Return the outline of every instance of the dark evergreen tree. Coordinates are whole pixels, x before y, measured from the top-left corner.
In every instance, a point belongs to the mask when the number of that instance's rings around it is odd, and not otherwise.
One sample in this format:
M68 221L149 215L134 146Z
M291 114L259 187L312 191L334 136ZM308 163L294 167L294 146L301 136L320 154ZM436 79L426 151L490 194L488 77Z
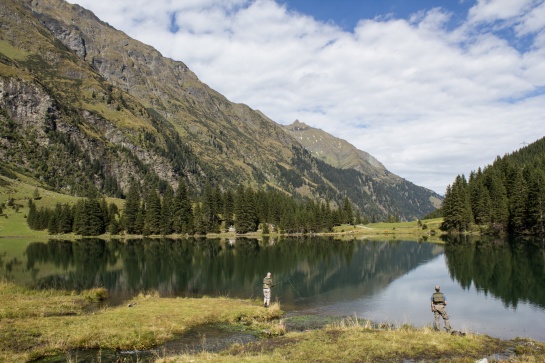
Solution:
M194 230L195 234L199 235L203 235L207 233L207 222L205 214L204 214L201 206L200 203L196 203L196 204L193 211L194 225Z
M147 236L148 235L155 235L161 233L161 224L162 226L161 217L162 216L161 209L161 201L156 191L154 189L148 191L145 201L145 210L143 234Z
M74 233L85 236L94 236L99 235L105 232L104 217L100 203L95 197L90 199L80 200L76 205L74 217Z
M28 204L29 210L27 218L27 223L30 229L37 230L37 223L38 215L35 203L30 199L29 198Z
M465 177L458 175L452 186L448 186L443 203L443 207L445 215L441 228L444 230L455 231L467 231L473 219L471 209L469 194L469 189Z
M139 234L139 235L144 233L146 210L145 205L141 205L143 206L138 210L138 214L137 214L133 229L133 234Z
M138 217L141 213L141 204L139 187L137 183L133 182L130 186L125 203L123 211L123 226L127 233L132 234L138 234L142 232L142 228L138 224Z
M342 208L342 223L347 224L353 224L353 210L352 205L349 200L346 196L343 201Z
M529 186L528 191L528 222L531 229L534 232L541 235L545 235L545 174L540 170L535 170L529 173L528 182Z
M73 210L68 203L62 205L60 214L58 222L58 227L59 233L72 233L74 215L73 217Z
M216 193L212 190L211 186L208 182L205 186L203 196L202 198L201 211L202 212L205 225L206 232L219 233L219 229L220 219L218 214L220 210L217 206L222 203L216 199Z
M173 233L173 209L174 197L172 189L170 187L166 189L162 199L161 208L161 235L169 235Z
M231 190L227 190L224 195L223 216L223 220L224 218L226 228L234 224L234 198L233 193Z
M472 212L475 223L479 225L486 225L490 223L491 203L490 196L487 188L485 187L482 176L477 178L479 179L470 180L470 201L472 208Z
M105 199L106 198L101 198L100 201L100 207L103 215L102 219L104 222L104 230L107 231L109 227L110 217L109 219L109 214L108 205Z
M49 234L58 234L59 232L59 221L61 213L62 208L60 203L57 203L55 207L55 208L50 215L50 216L47 228Z
M187 234L185 233L193 234L194 229L193 224L193 213L190 200L188 194L187 187L184 181L180 179L179 185L173 200L172 209L172 226L174 233L181 234Z
M506 231L508 224L508 219L509 215L508 206L507 193L503 181L495 172L492 172L487 174L486 184L489 192L491 203L491 211L490 215L491 227L493 231L500 232Z
M235 227L237 232L242 234L256 231L258 221L254 198L254 193L251 187L244 188L241 184L237 189L235 199Z
M333 218L329 199L327 199L325 204L323 205L323 209L322 214L324 221L324 227L325 231L329 232L333 230Z
M509 221L509 230L516 233L519 233L524 231L526 227L527 205L527 196L528 194L526 184L521 169L517 167L513 167L510 171L508 177L507 189L508 199Z
M120 233L121 229L119 221L119 210L116 204L114 203L110 203L108 209L108 221L109 219L108 228L108 232L112 235L116 235Z

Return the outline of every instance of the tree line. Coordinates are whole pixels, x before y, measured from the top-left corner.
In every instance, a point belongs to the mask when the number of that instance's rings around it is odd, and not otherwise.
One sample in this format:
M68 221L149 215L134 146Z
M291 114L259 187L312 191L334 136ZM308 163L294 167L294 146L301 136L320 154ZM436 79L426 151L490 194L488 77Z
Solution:
M442 208L444 220L442 226L443 230L459 232L468 231L473 224L486 227L485 231L494 234L503 234L507 233L545 235L545 138L513 154L497 158L494 163L483 170L479 169L475 172L471 172L468 180L462 175L457 176L453 184L448 186Z
M239 234L254 232L261 228L264 234L270 233L272 228L281 233L314 233L330 231L337 225L368 222L346 197L340 206L332 206L328 200L319 202L311 199L297 200L291 196L276 190L255 190L249 186L239 185L236 189L223 191L219 188L207 184L199 197L191 198L186 184L182 180L176 191L169 187L161 191L157 187L141 186L135 182L130 185L122 210L114 203L107 203L104 198L93 197L81 199L74 205L57 203L54 208L42 207L38 209L34 201L29 199L29 212L26 220L30 228L36 230L47 230L51 234L73 233L86 236L93 236L109 233L115 235L123 234L140 235L199 235L229 231L232 227Z

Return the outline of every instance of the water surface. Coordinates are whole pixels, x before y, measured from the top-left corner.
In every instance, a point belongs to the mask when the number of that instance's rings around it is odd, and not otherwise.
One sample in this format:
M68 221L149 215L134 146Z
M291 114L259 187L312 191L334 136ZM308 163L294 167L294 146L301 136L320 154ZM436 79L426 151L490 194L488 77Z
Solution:
M205 295L244 298L262 298L261 282L267 271L272 272L276 285L273 289L273 299L280 301L284 309L291 313L357 317L396 324L431 325L433 318L428 302L435 285L440 284L448 299L448 311L454 329L482 333L501 338L528 337L545 342L545 283L545 251L532 245L515 248L508 244L495 245L484 241L468 245L447 246L415 241L378 241L362 240L340 241L329 238L290 238L257 240L240 238L235 240L205 239L142 239L125 241L88 239L73 242L56 240L31 243L0 238L0 276L32 288L57 288L81 290L96 287L108 288L112 305L125 303L141 291L157 290L162 296L199 297Z

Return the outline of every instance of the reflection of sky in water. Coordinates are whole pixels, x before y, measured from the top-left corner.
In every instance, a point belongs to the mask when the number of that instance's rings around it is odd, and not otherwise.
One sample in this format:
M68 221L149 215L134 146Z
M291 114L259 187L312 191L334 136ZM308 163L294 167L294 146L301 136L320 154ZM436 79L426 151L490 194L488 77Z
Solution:
M457 282L452 280L446 266L445 255L443 254L422 265L391 283L384 289L372 295L349 301L341 301L326 306L316 307L312 310L321 315L357 316L361 318L366 318L376 322L387 322L399 325L407 323L417 326L433 325L433 314L430 310L430 298L436 284L440 285L448 300L447 310L453 329L458 330L484 334L505 339L509 339L517 337L528 337L545 342L545 311L526 302L519 302L516 308L508 307L499 299L494 297L490 294L486 295L473 286L465 291Z

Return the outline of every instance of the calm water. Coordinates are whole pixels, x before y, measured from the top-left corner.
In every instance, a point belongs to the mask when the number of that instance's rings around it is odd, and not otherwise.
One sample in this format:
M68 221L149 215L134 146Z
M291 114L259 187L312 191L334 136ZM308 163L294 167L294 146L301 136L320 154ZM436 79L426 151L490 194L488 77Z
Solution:
M86 289L99 286L109 289L112 304L124 303L141 291L157 290L162 296L225 296L245 298L262 298L261 282L267 271L272 272L276 285L273 289L273 300L278 299L285 310L300 313L342 316L348 315L396 324L408 323L419 326L432 324L433 316L429 309L429 299L435 285L440 284L449 301L448 310L454 329L482 333L501 338L528 337L545 342L545 250L531 245L523 248L483 241L469 246L448 246L412 241L398 241L382 242L365 240L339 241L327 238L266 240L164 239L130 240L126 242L89 239L72 242L55 240L35 243L0 238L0 277L34 288Z

